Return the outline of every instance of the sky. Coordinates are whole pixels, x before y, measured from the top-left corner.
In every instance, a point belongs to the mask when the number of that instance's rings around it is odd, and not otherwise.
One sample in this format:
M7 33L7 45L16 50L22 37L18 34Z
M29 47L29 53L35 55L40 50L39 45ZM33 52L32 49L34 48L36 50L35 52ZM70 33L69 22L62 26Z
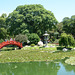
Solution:
M75 0L0 0L0 16L3 12L4 13L8 14L12 12L16 9L17 6L24 5L35 4L39 4L43 5L44 8L48 10L52 11L52 12L57 20L59 21L57 22L61 22L62 21L64 17L69 17L69 18L73 15L75 15Z

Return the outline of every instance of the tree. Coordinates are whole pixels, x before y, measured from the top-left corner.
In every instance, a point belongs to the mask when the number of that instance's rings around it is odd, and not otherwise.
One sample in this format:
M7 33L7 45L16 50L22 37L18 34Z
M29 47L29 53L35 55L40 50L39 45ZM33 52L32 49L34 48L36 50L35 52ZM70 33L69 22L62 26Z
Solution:
M75 38L75 15L72 15L71 18L65 17L62 22L63 22L63 30L68 34L72 34Z
M0 28L6 28L7 27L6 22L7 15L4 13L0 16Z
M59 33L60 34L64 32L63 29L63 23L61 22L57 24L57 30Z
M7 30L4 28L0 28L0 39L5 39L7 36Z
M62 24L63 22L63 29L67 34L70 33L70 24L69 26L70 22L70 18L66 17L64 18Z
M12 36L13 34L16 35L17 35L21 33L20 25L22 24L23 19L24 19L22 14L18 14L18 12L16 11L12 12L14 13L9 14L9 15L6 21L7 21L8 29L8 30Z
M20 35L16 35L15 40L22 43L27 42L28 39L26 35L18 34Z
M26 33L38 33L36 34L41 35L47 30L49 30L53 28L51 27L55 27L57 23L56 17L55 19L53 12L52 14L52 12L45 9L42 5L36 5L38 4L34 5L25 5L19 6L11 13L10 14L7 19L9 30L9 32L12 34L16 34L14 35L21 33L25 34Z

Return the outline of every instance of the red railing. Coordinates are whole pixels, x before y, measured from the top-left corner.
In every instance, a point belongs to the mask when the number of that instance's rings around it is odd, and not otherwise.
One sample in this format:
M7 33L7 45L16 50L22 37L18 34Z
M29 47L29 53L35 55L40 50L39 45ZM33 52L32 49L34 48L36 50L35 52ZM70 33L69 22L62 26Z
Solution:
M20 48L24 47L22 45L22 43L15 41L6 41L1 43L0 44L0 49L7 45L15 45L19 47Z

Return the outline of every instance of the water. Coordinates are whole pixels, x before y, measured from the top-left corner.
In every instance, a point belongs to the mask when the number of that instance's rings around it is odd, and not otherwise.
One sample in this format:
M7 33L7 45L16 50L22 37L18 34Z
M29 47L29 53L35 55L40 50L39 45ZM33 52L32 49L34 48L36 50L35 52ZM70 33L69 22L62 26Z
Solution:
M75 66L68 65L62 62L57 63L51 62L25 62L23 63L0 63L0 75L75 75Z

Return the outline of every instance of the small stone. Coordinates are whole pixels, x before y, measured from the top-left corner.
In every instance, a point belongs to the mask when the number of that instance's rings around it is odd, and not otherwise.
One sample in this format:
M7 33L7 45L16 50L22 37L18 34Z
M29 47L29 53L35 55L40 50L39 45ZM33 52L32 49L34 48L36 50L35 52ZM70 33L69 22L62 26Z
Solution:
M64 52L68 50L69 49L64 48L63 50Z
M16 51L16 48L15 49Z
M38 46L43 46L43 42L41 41L39 41L38 44Z

